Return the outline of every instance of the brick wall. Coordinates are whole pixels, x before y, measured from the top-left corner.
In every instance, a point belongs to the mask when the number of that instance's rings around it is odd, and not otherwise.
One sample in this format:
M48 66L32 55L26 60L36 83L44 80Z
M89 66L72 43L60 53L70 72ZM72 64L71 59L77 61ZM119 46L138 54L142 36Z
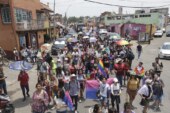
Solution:
M14 0L14 7L19 8L25 9L31 11L32 11L32 18L35 19L36 19L36 10L40 10L41 8L40 0Z

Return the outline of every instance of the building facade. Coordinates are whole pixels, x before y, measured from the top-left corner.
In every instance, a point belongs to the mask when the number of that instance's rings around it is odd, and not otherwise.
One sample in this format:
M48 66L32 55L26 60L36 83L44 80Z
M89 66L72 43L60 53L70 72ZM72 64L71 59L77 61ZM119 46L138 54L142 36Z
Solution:
M104 18L104 22L106 26L108 26L112 24L121 24L130 23L145 24L151 24L155 25L159 28L165 27L164 26L165 20L165 16L163 14L159 13L142 13L140 14L128 14L120 15L118 14L110 16L106 15Z
M8 54L12 54L12 51L15 46L18 50L22 49L22 48L24 45L28 47L28 46L35 47L39 48L42 43L43 45L44 41L44 35L48 34L49 24L49 12L51 12L47 5L41 3L40 0L0 0L0 45L7 53Z

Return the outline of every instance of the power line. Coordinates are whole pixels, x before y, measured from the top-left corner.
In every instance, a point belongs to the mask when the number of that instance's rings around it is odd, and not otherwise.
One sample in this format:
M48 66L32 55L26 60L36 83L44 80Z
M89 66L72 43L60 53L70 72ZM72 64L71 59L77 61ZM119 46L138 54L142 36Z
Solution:
M144 7L130 6L118 5L105 3L94 1L88 0L84 0L84 1L98 4L112 6L119 7L132 8L158 8L162 7L169 6L170 4L168 4L160 6L156 6Z
M142 3L140 2L151 3L170 3L170 1L143 1L131 0L120 0L118 1L125 2L123 1L129 2L131 2L140 3L138 2Z

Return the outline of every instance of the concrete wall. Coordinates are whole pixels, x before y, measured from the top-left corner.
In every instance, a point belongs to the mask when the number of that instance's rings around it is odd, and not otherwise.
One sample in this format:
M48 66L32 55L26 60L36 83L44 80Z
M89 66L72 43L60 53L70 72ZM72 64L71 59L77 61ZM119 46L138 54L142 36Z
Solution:
M12 24L11 23L7 24L5 24L2 22L2 18L0 13L0 45L7 53L8 55L8 53L11 54L11 49L12 51L14 47L17 47L17 42L16 41L15 34L12 28Z
M164 24L165 20L165 16L164 18L163 14L157 13L150 13L151 15L151 17L142 17L136 18L125 20L119 19L121 20L108 20L106 15L104 21L106 25L117 24L127 23L128 22L142 24L151 24L155 25L160 28L162 28Z

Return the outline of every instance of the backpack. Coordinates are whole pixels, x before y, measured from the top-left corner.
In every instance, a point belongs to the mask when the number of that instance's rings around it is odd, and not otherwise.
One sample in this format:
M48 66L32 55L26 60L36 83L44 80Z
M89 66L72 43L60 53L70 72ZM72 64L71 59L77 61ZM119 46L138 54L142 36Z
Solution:
M159 81L155 81L153 85L153 94L158 96L162 96L163 92L163 90L162 85L160 79Z
M133 60L135 57L135 56L132 51L128 51L127 53L127 57L129 60Z

